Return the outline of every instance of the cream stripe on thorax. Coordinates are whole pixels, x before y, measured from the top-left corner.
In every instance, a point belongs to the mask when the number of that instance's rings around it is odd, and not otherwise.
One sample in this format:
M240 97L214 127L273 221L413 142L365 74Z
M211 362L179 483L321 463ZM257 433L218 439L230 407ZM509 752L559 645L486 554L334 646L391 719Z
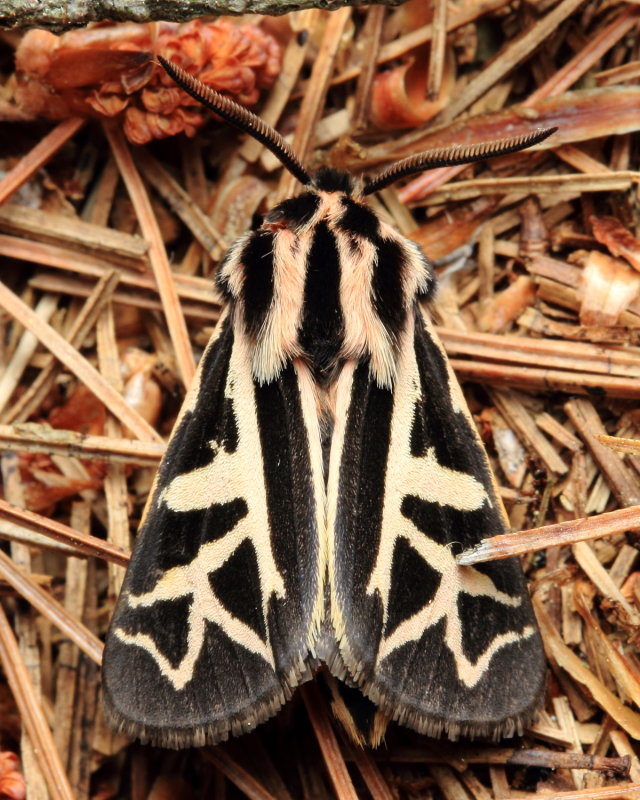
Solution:
M359 359L370 355L370 369L378 385L388 388L392 387L396 374L396 354L392 339L374 306L373 288L372 283L378 255L377 249L370 240L363 236L358 236L334 229L340 262L340 297L344 322L344 339L340 356L347 359ZM353 239L357 245L357 251L350 245Z
M313 236L308 231L300 234L283 227L275 233L273 242L273 298L263 324L258 334L252 357L253 375L259 383L266 383L277 378L288 359L293 359L300 355L299 332L302 322L305 284L308 253Z

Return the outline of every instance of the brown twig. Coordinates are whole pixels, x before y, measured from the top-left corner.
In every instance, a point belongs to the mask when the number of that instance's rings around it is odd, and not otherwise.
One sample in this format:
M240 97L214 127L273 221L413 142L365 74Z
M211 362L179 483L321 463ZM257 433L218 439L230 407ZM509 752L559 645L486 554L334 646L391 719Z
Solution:
M376 65L380 66L397 59L419 46L428 43L433 38L433 24L429 23L405 34L383 45L376 60ZM485 14L490 13L506 6L505 0L483 0L480 2L458 8L452 8L447 20L447 32L451 32L472 22ZM362 71L363 65L359 62L346 68L332 79L331 85L335 86L358 77Z
M571 769L575 768L614 773L623 778L628 778L631 760L627 757L605 757L597 755L536 748L521 749L510 747L472 745L461 743L455 745L440 743L437 752L415 747L393 748L380 754L380 759L392 762L442 764L451 764L456 758L463 765L483 764L518 765L554 769Z
M575 81L610 47L630 29L638 20L634 17L638 10L630 9L628 15L625 11L598 41L591 43L584 53L579 54L552 78L537 90L523 103L523 107L534 107L540 100L560 93L567 80ZM462 172L462 167L450 167L434 171L428 176L420 176L409 183L403 190L403 198L406 202L411 197L423 196ZM502 71L502 59L497 59L470 85L472 88L471 97L480 95L494 80L494 73ZM564 14L565 6L559 4L540 24L547 25L553 14ZM458 110L449 108L440 116L452 121L458 114ZM540 31L534 28L523 38L531 37L529 44L535 45L535 39ZM515 57L519 55L520 40L508 46ZM459 110L463 110L468 104L467 99L463 94L458 101Z
M351 746L351 756L362 777L373 800L391 800L394 796L387 782L383 776L371 753L368 749Z
M104 480L104 487L107 510L107 540L118 548L127 549L131 547L131 535L128 514L128 491L124 465L111 460L108 464ZM124 389L120 366L118 347L116 338L113 306L109 304L99 317L96 332L99 370L120 394ZM119 594L124 578L124 571L121 566L111 563L107 565L109 580L109 596L115 599ZM105 433L118 439L122 432L120 423L112 417L105 419Z
M0 424L0 450L14 450L26 452L54 454L143 466L156 467L165 450L165 445L159 442L143 441L115 437L85 435L72 430L55 429L32 423L14 426Z
M640 783L629 783L611 787L596 787L585 789L572 791L541 793L545 800L615 800L619 799L624 800L628 798L635 797L640 794Z
M40 342L71 370L112 412L125 425L140 439L161 441L161 438L151 426L136 412L125 401L80 353L54 329L42 320L16 295L7 288L4 284L0 282L0 305L38 338Z
M636 455L640 455L640 440L624 437L612 436L605 434L596 434L595 439L602 444L620 453Z
M587 373L499 364L489 362L464 360L452 358L450 362L460 380L471 380L479 383L526 389L530 391L561 391L569 394L588 395L594 392L602 392L609 396L632 399L640 396L640 386L636 378L629 378L602 376Z
M325 765L337 796L341 800L357 800L357 796L336 737L329 720L326 706L315 683L307 683L301 689L303 700L321 750Z
M541 632L543 643L547 657L568 673L576 681L585 686L595 701L609 715L626 731L632 736L636 738L640 737L640 715L627 707L586 667L582 661L562 640L538 594L533 597L534 609Z
M73 546L79 554L101 558L126 567L129 561L129 554L97 537L89 536L54 520L48 519L32 512L12 505L0 499L0 519L4 519L30 530L55 540ZM0 536L4 535L0 531Z
M75 216L32 208L12 203L0 207L0 229L3 233L24 237L21 241L27 252L29 245L39 245L41 249L37 252L47 252L42 246L48 244L54 246L51 257L55 258L56 246L73 252L73 257L67 256L66 269L74 269L73 262L74 258L82 259L86 257L102 266L102 272L107 271L104 261L111 266L140 273L147 270L148 243L140 237L85 221ZM37 258L34 263L48 263Z
M441 115L441 121L448 121L456 118L486 91L508 73L545 39L582 4L582 0L564 0L529 29L508 43L497 57L473 80L466 87L459 97L451 103Z
M79 349L91 329L94 325L102 308L110 299L119 281L119 274L114 270L110 270L99 279L84 305L82 310L75 319L66 337L73 348ZM3 416L3 421L8 423L25 420L38 408L49 392L59 370L59 363L52 356L47 364L41 369L37 377L20 398L7 409Z
M438 96L441 87L444 68L446 45L448 6L447 0L436 0L433 5L433 19L432 23L433 29L429 59L427 86L427 96L432 99Z
M73 117L61 122L48 134L6 174L0 182L0 204L4 203L73 136L78 132L85 122L83 118Z
M376 64L381 42L382 29L385 16L385 9L381 6L373 6L367 10L367 16L359 42L360 54L362 62L362 69L358 78L354 99L351 120L351 125L354 132L366 126L369 113L370 94L375 73Z
M250 800L277 800L274 796L270 793L247 771L234 760L224 748L224 746L204 748L200 752L209 761Z
M640 173L632 171L610 172L593 174L559 175L551 175L497 178L496 177L480 178L456 182L431 193L426 204L431 205L440 205L458 200L466 200L486 194L518 194L525 195L531 192L538 194L557 193L560 189L568 194L581 192L622 191L630 188L640 182Z
M14 563L4 552L0 550L0 576L10 584L18 593L71 639L84 652L97 664L101 664L103 646L102 642L72 616L55 600L26 574L17 568Z
M135 165L123 134L119 127L105 124L104 129L135 209L142 232L149 245L149 258L154 274L161 299L181 376L185 385L190 386L195 372L195 363L184 318L180 305L159 227L151 206L149 198Z
M144 177L180 218L200 243L206 252L213 255L218 245L225 245L223 237L211 223L209 219L177 181L167 172L157 160L144 150L139 150L136 154L135 162L139 167Z
M585 48L553 75L554 76L527 98L525 105L532 106L541 98L559 94L569 88L597 62L606 53L638 23L638 9L632 6L623 10L608 27L602 29L597 36L591 38Z
M459 565L466 566L493 560L497 560L540 550L551 547L600 538L632 530L640 530L640 506L627 507L585 519L573 520L526 531L502 534L485 539L481 543L459 555L456 560Z
M0 660L6 677L21 714L21 718L35 747L35 752L47 783L52 800L74 800L70 784L62 766L56 747L41 706L35 696L33 688L19 652L18 646L5 613L0 604Z
M70 249L26 240L15 237L0 235L0 247L5 256L28 261L98 279L104 276L109 271L102 258L95 257L88 253L80 255ZM214 290L211 281L200 277L175 274L174 278L179 295L182 299L195 301L205 305L211 309L209 313L214 314L216 306L220 304L221 300ZM119 273L121 285L146 291L157 292L157 287L152 277L143 275L132 269L120 268Z
M613 348L608 348L580 342L566 342L553 339L538 338L510 335L497 335L474 331L456 331L438 327L438 333L449 354L471 356L474 360L483 358L498 361L507 361L528 366L591 372L601 375L618 375L636 379L640 379L640 352L629 351Z

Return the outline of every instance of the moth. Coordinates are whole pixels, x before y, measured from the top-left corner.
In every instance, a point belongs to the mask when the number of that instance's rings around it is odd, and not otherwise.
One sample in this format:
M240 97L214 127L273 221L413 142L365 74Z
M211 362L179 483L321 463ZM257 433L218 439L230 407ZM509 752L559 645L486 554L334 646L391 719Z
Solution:
M481 441L424 306L437 288L432 266L417 244L397 232L368 206L365 197L411 172L517 150L542 140L551 130L483 145L426 152L396 163L368 183L328 167L310 175L281 136L252 113L206 87L175 64L159 59L169 76L197 100L271 149L303 186L302 193L275 206L259 226L232 245L218 269L216 284L227 305L203 356L162 460L106 641L102 678L107 719L124 734L167 747L199 746L249 731L274 714L319 663L368 697L387 717L427 735L510 736L531 721L542 699L544 656L521 569L514 559L468 567L457 566L455 554L506 528L506 519Z

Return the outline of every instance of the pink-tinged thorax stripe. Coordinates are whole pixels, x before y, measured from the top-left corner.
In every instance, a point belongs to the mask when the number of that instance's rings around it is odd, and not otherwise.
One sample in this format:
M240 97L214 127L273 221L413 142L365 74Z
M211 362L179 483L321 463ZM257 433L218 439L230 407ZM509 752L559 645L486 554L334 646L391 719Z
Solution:
M316 214L305 224L294 229L274 225L273 264L273 295L271 306L257 335L252 360L253 377L260 383L267 383L277 378L286 363L303 355L300 336L304 312L304 299L308 257L317 224L325 220L336 241L340 273L340 300L344 322L343 340L338 357L343 360L370 358L370 370L379 387L391 388L395 381L397 369L397 342L385 325L375 307L373 282L378 263L378 249L368 236L342 230L338 224L345 211L342 193L318 191L320 201ZM396 241L403 253L402 274L402 298L395 298L408 313L413 304L416 294L427 289L430 278L419 246L399 234L389 224L380 221L380 238ZM242 253L247 240L245 235L231 246L220 274L237 303L237 325L244 317L242 290L245 274Z

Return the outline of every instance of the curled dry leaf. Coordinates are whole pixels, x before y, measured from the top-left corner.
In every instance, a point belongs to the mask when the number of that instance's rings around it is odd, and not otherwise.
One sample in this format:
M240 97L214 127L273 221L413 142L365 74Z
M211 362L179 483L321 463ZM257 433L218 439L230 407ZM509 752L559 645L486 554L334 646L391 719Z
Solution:
M624 257L635 270L640 271L640 242L618 219L608 216L591 216L589 220L593 234L597 241L606 246L612 255Z
M456 75L454 54L450 48L445 51L441 86L437 96L433 98L427 97L427 90L429 63L429 45L424 45L407 52L404 62L388 70L382 71L375 77L371 93L371 103L370 118L375 125L383 129L414 128L421 125L433 117L446 106L450 99L455 83ZM408 32L419 28L431 22L433 14L433 5L422 0L412 0L402 10L403 23L401 32Z
M134 408L143 418L153 426L157 423L162 405L162 391L154 376L157 365L157 357L141 350L140 348L128 348L122 359L122 370L125 381L123 395L128 404Z
M24 776L20 771L15 770L12 772L8 772L0 777L0 797L3 800L25 800L27 793L27 788L25 783Z
M347 154L344 166L350 169L368 167L402 158L427 149L446 146L454 142L465 145L502 138L506 133L515 136L529 132L534 128L558 127L553 136L536 146L536 149L554 148L561 145L640 130L640 86L613 87L568 92L541 100L530 106L515 105L500 111L456 121L442 128L432 131L419 130L368 148L361 147L357 153Z
M48 421L51 426L59 429L74 430L86 435L103 435L105 426L106 410L103 404L97 400L91 391L83 384L77 384L65 402L52 408L48 416Z
M466 205L445 210L411 233L409 237L419 244L432 260L436 261L448 255L463 246L473 241L479 228L491 215L499 203L499 196L483 196Z
M58 36L43 30L33 30L25 34L16 53L16 73L14 77L14 97L18 106L33 114L58 120L73 115L124 116L124 130L130 141L139 144L183 132L192 137L207 118L199 105L175 85L162 69L153 62L153 55L159 54L177 63L212 88L229 94L246 106L257 102L261 89L271 86L280 68L281 48L275 39L255 25L238 25L228 20L220 18L212 22L193 21L185 24L168 23L111 25L71 32Z
M371 97L371 121L378 127L384 129L413 128L421 125L433 117L448 104L455 82L455 62L451 51L447 49L441 88L437 96L432 99L426 96L427 60L422 56L411 57L404 63L392 69L378 74L374 81Z
M24 777L19 771L13 771L6 774L0 778L0 797L4 800L25 800L26 796L26 786Z
M503 331L509 324L520 316L526 308L532 305L535 299L535 282L527 276L521 275L505 290L494 296L491 300L484 304L477 320L479 329L492 333Z
M19 758L15 753L8 751L0 752L0 800L25 800L26 796L26 786L24 777L19 770Z
M69 475L62 474L55 461L47 454L23 452L19 456L20 473L23 483L26 508L41 513L51 512L57 503L74 496L83 491L98 488L101 484L106 468L105 463L95 460L83 461L85 473ZM53 406L47 416L46 422L54 428L76 431L84 435L103 435L105 431L106 411L104 406L84 384L77 384L64 402Z
M52 513L56 504L74 496L83 491L100 488L101 480L90 477L86 479L61 474L49 457L42 454L27 454L20 454L20 472L24 494L25 507L30 510L48 516ZM93 468L91 472L97 471Z
M582 275L580 321L584 325L615 325L620 315L640 293L640 276L624 262L597 251L590 251L583 260L584 267Z

